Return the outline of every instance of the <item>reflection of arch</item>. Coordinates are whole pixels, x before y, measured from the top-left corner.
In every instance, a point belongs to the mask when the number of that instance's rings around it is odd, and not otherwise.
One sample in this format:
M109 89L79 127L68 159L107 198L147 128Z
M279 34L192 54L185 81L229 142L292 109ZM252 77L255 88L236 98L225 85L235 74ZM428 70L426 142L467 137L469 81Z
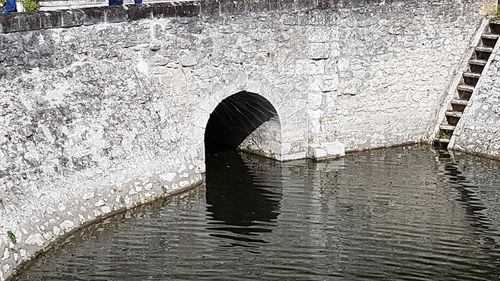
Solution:
M230 96L221 101L210 115L205 132L205 148L207 153L230 149L239 149L273 158L277 159L281 159L281 124L276 110L272 104L266 99L258 94L243 91Z
M207 155L206 190L207 213L211 220L208 227L212 232L216 231L211 236L232 240L236 244L249 242L262 243L266 242L259 234L266 233L273 231L277 218L280 213L281 201L283 197L283 185L281 181L282 169L281 163L269 159L258 157L250 157L246 154L233 151L226 151L212 155Z

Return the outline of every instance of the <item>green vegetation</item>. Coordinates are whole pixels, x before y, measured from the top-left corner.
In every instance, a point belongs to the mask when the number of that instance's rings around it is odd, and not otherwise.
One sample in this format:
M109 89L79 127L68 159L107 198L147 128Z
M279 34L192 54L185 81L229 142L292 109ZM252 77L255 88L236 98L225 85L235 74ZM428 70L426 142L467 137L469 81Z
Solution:
M10 230L8 230L7 233L7 235L10 241L15 244L17 241L15 234Z
M500 17L500 5L497 5L496 17Z
M126 204L126 201L124 196L122 194L119 199L120 203L122 204Z
M40 5L38 0L21 0L22 5L23 4L25 11L32 11L39 10L40 6Z
M167 193L168 190L167 189L163 184L161 187L161 188L164 193Z
M39 10L40 7L39 0L16 0L23 4L25 11L32 11ZM6 0L0 0L0 7L2 7L6 4Z
M440 134L440 139L450 139L452 135L452 133L447 131L441 131Z

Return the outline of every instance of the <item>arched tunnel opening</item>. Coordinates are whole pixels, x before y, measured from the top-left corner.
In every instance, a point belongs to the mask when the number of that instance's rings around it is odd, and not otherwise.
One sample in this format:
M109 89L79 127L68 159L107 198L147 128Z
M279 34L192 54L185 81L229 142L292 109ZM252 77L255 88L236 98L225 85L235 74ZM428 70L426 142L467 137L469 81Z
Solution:
M281 164L266 158L279 159L281 152L281 127L277 112L271 103L266 99L258 94L247 92L239 92L221 101L211 114L205 130L206 172L206 194L207 212L212 219L217 222L210 226L210 230L216 232L211 235L231 241L235 245L242 243L267 243L260 237L261 233L270 232L279 212L282 196L282 185L279 179L281 172ZM258 154L267 158L253 157L245 153L241 153L237 150ZM264 222L270 228L264 228L260 225Z
M240 149L274 158L278 158L280 153L281 129L279 118L277 112L272 104L266 99L258 94L242 91L231 96L221 101L211 114L206 127L205 136L205 150L207 154L213 153L226 150Z

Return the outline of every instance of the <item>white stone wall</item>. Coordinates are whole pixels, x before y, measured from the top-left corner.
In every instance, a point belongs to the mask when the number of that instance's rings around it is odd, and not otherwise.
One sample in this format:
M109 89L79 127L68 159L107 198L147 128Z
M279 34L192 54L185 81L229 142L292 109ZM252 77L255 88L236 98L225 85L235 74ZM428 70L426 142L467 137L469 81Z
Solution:
M425 1L413 6L409 6L401 3L386 7L363 7L340 14L337 29L334 33L340 47L336 54L338 59L331 70L338 77L339 85L335 95L325 95L320 131L324 141L337 140L345 144L347 150L359 150L421 141L427 138L428 128L434 126L433 119L449 84L457 70L458 64L480 21L478 16L474 14L482 8L479 2L466 5L459 0L447 5L429 6Z
M500 159L500 49L497 45L493 52L490 65L486 67L466 108L461 119L458 124L450 143L450 149L458 150L481 155L497 159Z
M278 149L275 143L270 144L283 160L315 156L319 158L342 154L347 151L395 145L422 140L463 52L483 14L494 1L485 0L472 2L446 1L434 6L427 1L378 4L332 10L232 15L217 17L160 19L16 33L0 35L0 192L0 281L10 275L15 267L66 233L85 223L110 213L161 197L200 182L204 166L204 130L210 114L222 99L241 91L258 93L271 102L279 115L281 139ZM259 136L276 135L277 131L263 130L251 135L246 144L257 143ZM17 243L9 242L6 233L9 229L16 235Z

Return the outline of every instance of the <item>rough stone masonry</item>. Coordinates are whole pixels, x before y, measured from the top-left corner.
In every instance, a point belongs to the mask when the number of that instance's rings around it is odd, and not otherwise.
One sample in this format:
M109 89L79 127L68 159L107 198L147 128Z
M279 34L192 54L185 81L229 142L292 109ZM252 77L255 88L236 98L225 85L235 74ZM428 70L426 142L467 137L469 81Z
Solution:
M109 7L21 14L0 18L0 273L0 281L8 278L17 267L56 240L80 226L118 211L168 195L201 182L204 169L204 132L210 114L223 99L243 91L259 94L273 105L279 117L279 127L263 125L246 142L280 160L333 157L351 151L426 141L446 89L475 30L483 17L494 10L495 0L346 1L326 0L291 1L243 0L151 4L140 7L114 8ZM266 136L273 136L281 141L265 140ZM17 242L7 236L7 231L11 231ZM259 147L259 143L270 143L269 147Z

